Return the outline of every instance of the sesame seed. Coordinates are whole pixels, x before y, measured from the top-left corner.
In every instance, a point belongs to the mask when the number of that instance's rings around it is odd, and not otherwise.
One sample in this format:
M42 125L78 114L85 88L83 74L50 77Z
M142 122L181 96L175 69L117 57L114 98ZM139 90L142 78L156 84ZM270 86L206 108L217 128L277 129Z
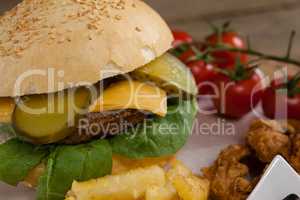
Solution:
M76 30L67 27L73 27L73 24L79 23L84 25L92 32L88 39L94 39L92 38L103 33L102 24L103 18L112 18L116 20L121 20L123 16L115 14L119 12L118 10L126 9L126 0L62 0L58 1L42 0L25 0L19 4L9 12L4 14L0 19L0 26L5 29L0 33L3 39L0 43L0 55L22 55L21 51L25 50L34 44L45 41L47 44L54 43L61 43L66 41L71 42L70 36L61 37ZM61 19L55 20L53 22L52 14L54 15L62 8L65 13ZM141 31L138 27L136 31ZM132 7L136 6L133 2Z
M97 27L94 23L90 23L87 25L89 30L97 29Z
M123 18L121 16L117 15L115 17L116 20L121 20Z
M63 37L59 39L58 42L59 43L63 43L65 41L65 37L64 39Z
M138 32L139 32L143 31L138 27L137 27L134 29Z
M56 36L52 34L51 36L50 34L50 39L54 39L52 40L56 39Z
M23 54L21 51L17 50L15 51L15 55L17 58L21 58Z
M95 19L95 16L91 14L87 17L92 20Z

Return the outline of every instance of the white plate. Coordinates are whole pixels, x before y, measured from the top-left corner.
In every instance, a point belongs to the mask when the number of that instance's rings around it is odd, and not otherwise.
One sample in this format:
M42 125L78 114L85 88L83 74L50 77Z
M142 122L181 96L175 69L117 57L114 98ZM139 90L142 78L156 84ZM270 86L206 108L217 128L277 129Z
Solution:
M272 162L266 171L264 175L252 193L247 200L264 200L268 199L277 200L282 200L291 194L295 194L300 196L300 177L297 173L281 156L277 156Z
M188 166L196 173L199 174L202 167L208 166L215 160L221 149L222 149L231 144L235 144L243 142L245 133L248 130L250 123L254 120L252 119L259 118L252 113L237 121L233 120L225 120L214 115L209 115L199 114L199 115L195 123L195 128L193 133L190 137L188 142L183 149L179 152L178 157L181 160ZM0 183L0 200L35 200L35 192L20 185L18 188L11 187L4 184ZM210 107L210 103L202 100L201 107L202 109ZM214 130L208 132L205 127L210 125L214 126ZM261 113L260 109L256 109L257 113ZM232 131L231 131L234 126L234 135Z

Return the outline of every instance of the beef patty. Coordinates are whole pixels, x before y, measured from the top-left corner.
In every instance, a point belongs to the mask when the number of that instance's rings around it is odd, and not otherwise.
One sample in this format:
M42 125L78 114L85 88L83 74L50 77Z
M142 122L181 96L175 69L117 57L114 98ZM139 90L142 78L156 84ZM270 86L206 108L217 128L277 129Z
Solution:
M137 110L129 109L127 110L121 110L105 112L97 113L88 113L86 116L79 120L78 127L76 133L66 138L63 142L65 144L78 144L89 141L95 138L103 138L121 133L122 132L128 130L144 120L146 118L146 114Z

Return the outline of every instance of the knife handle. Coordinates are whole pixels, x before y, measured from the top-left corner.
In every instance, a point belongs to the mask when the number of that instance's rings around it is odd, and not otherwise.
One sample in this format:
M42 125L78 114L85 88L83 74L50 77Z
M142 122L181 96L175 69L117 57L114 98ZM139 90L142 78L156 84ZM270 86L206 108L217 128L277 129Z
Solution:
M282 199L284 200L300 200L300 199L297 195L293 194L288 195L286 198Z

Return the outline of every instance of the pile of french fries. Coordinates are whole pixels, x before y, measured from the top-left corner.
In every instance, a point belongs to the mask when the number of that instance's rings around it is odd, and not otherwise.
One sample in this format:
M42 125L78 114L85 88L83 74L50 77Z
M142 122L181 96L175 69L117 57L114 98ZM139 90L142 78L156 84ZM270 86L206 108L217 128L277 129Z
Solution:
M84 182L74 182L71 189L66 196L66 200L207 200L209 192L209 181L196 176L185 166L179 161L173 158L150 159L134 162L123 159L119 157L115 157L113 171L112 175Z

